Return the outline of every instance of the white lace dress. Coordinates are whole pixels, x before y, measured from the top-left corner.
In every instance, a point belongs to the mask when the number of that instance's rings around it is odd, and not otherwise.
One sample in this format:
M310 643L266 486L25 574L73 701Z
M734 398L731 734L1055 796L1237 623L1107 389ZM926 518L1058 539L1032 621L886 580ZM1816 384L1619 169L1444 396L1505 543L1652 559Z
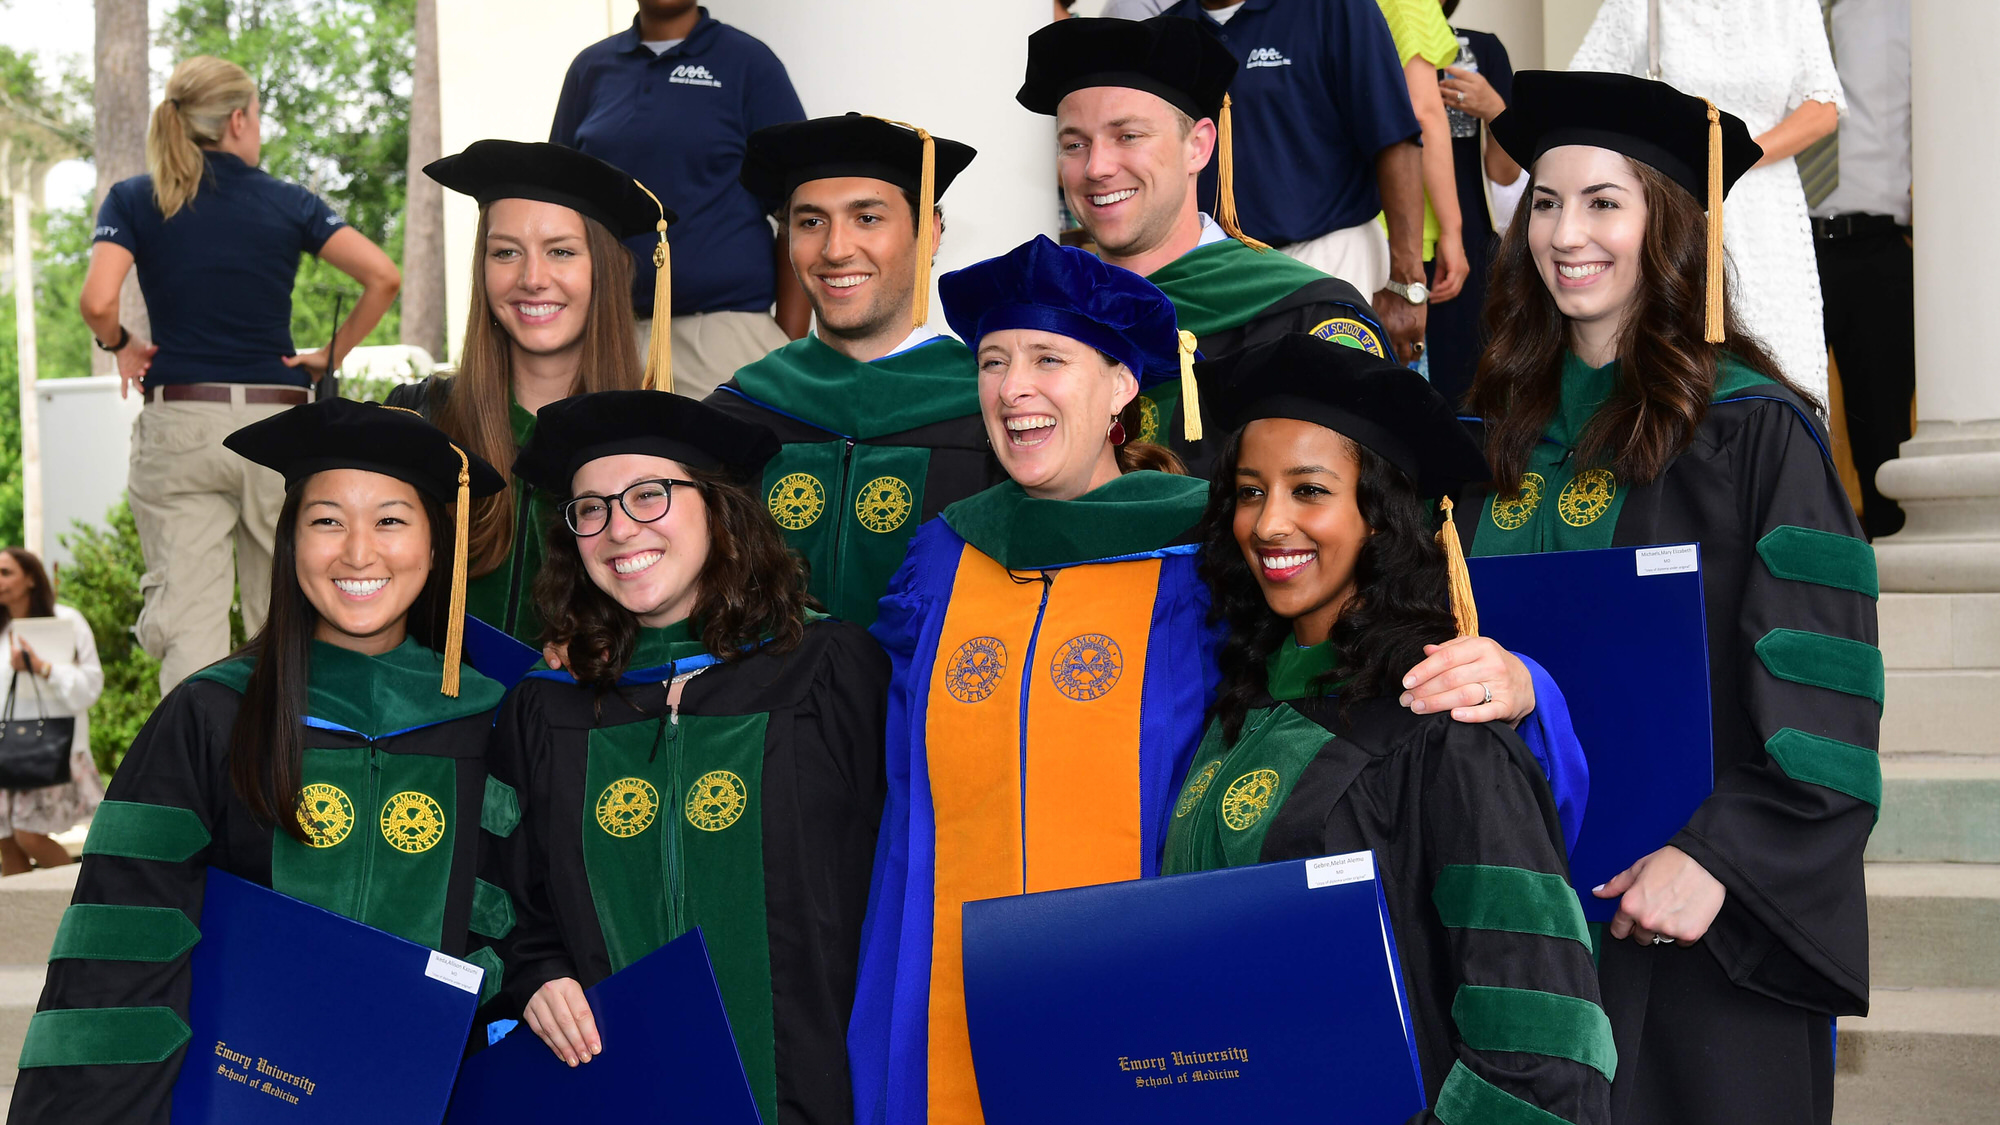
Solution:
M1661 78L1684 92L1708 98L1720 108L1743 119L1753 138L1767 132L1807 99L1846 108L1817 0L1659 0ZM1793 159L1748 171L1726 196L1724 234L1738 315L1747 328L1765 341L1786 374L1823 404L1826 398L1827 362L1819 284L1806 201ZM1569 69L1645 74L1648 66L1647 0L1605 0Z

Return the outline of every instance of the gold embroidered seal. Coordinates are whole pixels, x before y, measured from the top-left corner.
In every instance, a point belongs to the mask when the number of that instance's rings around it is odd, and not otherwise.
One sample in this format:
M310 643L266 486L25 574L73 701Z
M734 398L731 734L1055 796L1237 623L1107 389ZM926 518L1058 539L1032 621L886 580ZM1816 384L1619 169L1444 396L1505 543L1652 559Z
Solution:
M825 491L817 479L806 473L792 473L780 479L770 491L767 504L774 519L783 529L796 531L808 527L818 519L825 505Z
M349 835L355 819L353 805L345 792L332 784L314 783L301 788L296 816L306 835L306 845L315 848L330 848L342 842Z
M1197 775L1190 779L1177 805L1175 814L1176 818L1184 817L1194 809L1204 797L1215 777L1222 762L1214 761L1207 764Z
M445 814L436 800L421 792L410 790L392 795L383 806L381 817L381 830L385 839L398 850L413 854L427 851L442 840L445 830Z
M1161 425L1159 405L1149 397L1141 395L1138 400L1140 405L1139 433L1135 436L1137 441L1145 443L1155 443L1158 439Z
M868 482L861 488L856 505L856 516L862 526L871 532L886 533L893 531L906 521L913 507L911 490L904 482L893 476L882 476Z
M1533 515L1544 493L1545 480L1539 473L1524 473L1519 491L1513 497L1503 498L1496 496L1493 502L1491 515L1492 521L1497 528L1506 531L1516 530L1526 525Z
M1580 473L1563 488L1558 499L1558 511L1562 519L1571 526L1582 527L1591 524L1609 509L1617 490L1616 477L1608 470L1597 468Z
M1231 783L1223 796L1222 815L1224 822L1229 828L1239 831L1246 830L1255 825L1267 811L1281 779L1277 772L1267 769L1259 769L1241 776Z
M641 778L628 777L615 780L606 786L595 804L595 815L600 827L609 835L619 838L629 838L644 832L654 821L658 805L658 793L652 785Z
M704 774L691 787L686 798L685 815L688 822L699 830L710 832L722 831L735 823L747 807L747 788L738 776L726 770L717 770Z

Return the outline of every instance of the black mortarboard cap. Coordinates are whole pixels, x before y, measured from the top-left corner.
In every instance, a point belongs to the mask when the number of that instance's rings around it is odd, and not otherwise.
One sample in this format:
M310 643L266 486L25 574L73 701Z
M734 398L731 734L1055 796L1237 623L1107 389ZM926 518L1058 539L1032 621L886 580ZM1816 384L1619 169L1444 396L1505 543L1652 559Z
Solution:
M622 454L640 454L668 458L697 469L721 472L740 482L753 482L780 447L774 435L766 427L734 417L707 404L678 395L642 390L594 392L557 401L540 409L533 435L511 466L513 474L542 490L558 496L571 495L573 474L590 460Z
M237 430L224 439L225 447L254 462L282 473L288 490L317 472L353 468L383 474L406 482L440 502L454 505L454 550L441 693L451 697L459 695L471 499L500 493L507 481L486 461L454 444L444 433L412 410L334 398L295 407Z
M1053 22L1030 35L1025 80L1015 99L1032 112L1053 116L1062 98L1079 89L1103 86L1132 88L1156 95L1195 119L1218 117L1239 64L1227 49L1193 20L1181 17L1158 16L1142 21L1108 18L1078 18Z
M1742 120L1719 109L1709 100L1683 92L1666 83L1618 73L1523 71L1515 75L1510 104L1490 125L1495 139L1526 169L1552 148L1577 145L1607 149L1645 163L1686 189L1707 210L1709 247L1706 277L1706 340L1723 343L1723 203L1728 189L1764 155Z
M1308 333L1295 332L1194 365L1204 402L1219 428L1230 432L1261 418L1293 418L1328 427L1369 448L1406 473L1424 497L1442 496L1491 476L1482 452L1448 402L1424 377L1409 369L1355 347L1327 341Z
M462 466L468 472L470 494L480 497L495 494L505 487L505 479L477 455L465 454L440 430L415 413L372 403L333 398L294 407L234 431L223 440L225 447L254 462L280 472L288 490L319 471L357 469L383 474L406 482L444 504L456 503Z
M656 276L653 315L655 323L664 324L671 318L671 277L668 227L679 219L645 185L613 165L569 147L550 143L488 139L475 142L462 152L429 163L423 172L445 187L473 197L483 208L498 199L521 198L565 206L603 225L621 240L657 232L653 261ZM654 332L646 359L645 387L672 391L671 332Z
M515 198L541 201L568 207L604 225L621 239L652 233L659 221L676 222L678 216L664 207L629 174L604 161L568 147L551 143L491 139L476 141L462 152L426 164L424 172L439 184L474 198L482 207L500 199Z
M1461 545L1452 520L1450 494L1463 486L1487 480L1491 474L1482 451L1444 397L1416 372L1352 346L1329 342L1308 333L1296 332L1195 365L1203 396L1225 430L1235 430L1259 418L1290 418L1324 426L1370 449L1408 475L1422 498L1438 497L1446 518L1437 538L1445 554L1452 607L1461 635L1477 635L1477 613Z
M799 185L812 180L842 177L864 177L885 181L914 195L921 189L924 133L910 126L856 113L768 126L749 135L740 177L741 184L768 206L782 206ZM934 137L934 195L938 198L977 155L971 146L941 137Z

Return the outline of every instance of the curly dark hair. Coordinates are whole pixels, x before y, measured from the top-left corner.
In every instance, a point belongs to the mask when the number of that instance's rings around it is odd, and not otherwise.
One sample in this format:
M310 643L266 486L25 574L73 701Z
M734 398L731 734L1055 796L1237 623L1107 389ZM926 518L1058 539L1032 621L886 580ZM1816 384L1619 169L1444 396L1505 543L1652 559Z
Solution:
M1361 702L1400 693L1400 677L1423 657L1423 645L1445 642L1457 633L1450 604L1445 555L1435 539L1436 516L1404 472L1352 439L1344 439L1361 466L1355 497L1363 520L1372 532L1356 557L1356 594L1341 611L1328 637L1342 659L1322 683L1346 682L1339 694L1343 719ZM1236 481L1243 431L1229 435L1218 459L1200 532L1203 545L1200 572L1212 591L1211 620L1226 624L1229 634L1217 657L1222 680L1213 710L1231 744L1239 738L1247 713L1267 689L1266 659L1292 635L1292 622L1272 612L1233 532L1238 486Z
M1630 161L1648 202L1636 300L1618 339L1619 383L1579 438L1577 464L1608 467L1633 484L1649 483L1688 446L1708 409L1724 353L1811 402L1811 397L1784 375L1766 346L1743 327L1726 276L1723 305L1726 345L1705 342L1707 228L1704 210L1692 195L1650 165ZM1530 453L1560 405L1563 355L1569 343L1569 325L1541 277L1526 236L1535 199L1532 180L1496 253L1483 320L1489 343L1481 358L1465 405L1487 421L1486 449L1500 494L1517 494Z
M699 589L691 617L708 652L726 662L740 658L761 638L770 637L763 648L777 654L789 651L803 640L806 610L815 605L807 591L804 563L789 550L762 500L721 473L685 467L689 478L697 482L706 505L710 553L698 577ZM579 681L609 691L630 661L638 635L638 619L590 580L574 537L558 515L545 531L545 561L534 583L534 601L545 625L545 641L565 646L568 669Z

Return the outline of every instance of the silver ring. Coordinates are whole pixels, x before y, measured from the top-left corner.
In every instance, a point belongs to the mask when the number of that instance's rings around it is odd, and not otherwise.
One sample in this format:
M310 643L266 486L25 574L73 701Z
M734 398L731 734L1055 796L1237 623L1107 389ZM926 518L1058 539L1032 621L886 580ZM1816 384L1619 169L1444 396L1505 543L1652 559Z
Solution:
M1458 103L1463 103L1465 100L1465 91L1456 91L1457 99Z
M1655 934L1651 940L1651 944L1655 946L1673 944L1675 939L1670 936L1663 934Z
M1493 694L1489 684L1481 682L1481 686L1484 692L1484 697L1480 705L1490 704L1493 700Z

